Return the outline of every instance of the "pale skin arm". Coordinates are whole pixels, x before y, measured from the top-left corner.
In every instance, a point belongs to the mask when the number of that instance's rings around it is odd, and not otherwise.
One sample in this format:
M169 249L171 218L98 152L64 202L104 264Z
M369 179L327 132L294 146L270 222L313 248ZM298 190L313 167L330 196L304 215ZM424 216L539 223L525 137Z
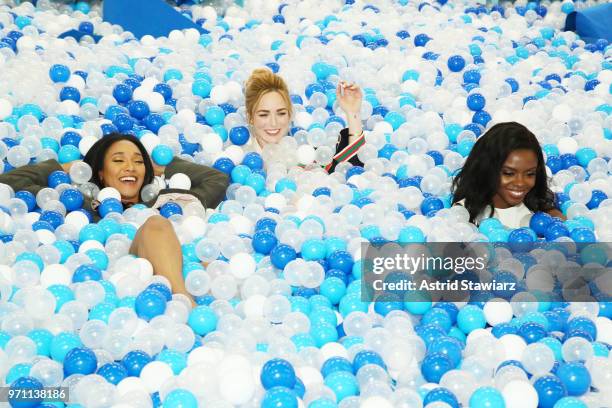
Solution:
M336 92L337 100L341 108L345 113L347 118L349 133L349 144L353 143L360 135L363 129L360 114L363 95L362 91L358 85L354 84L350 84L343 81L340 81L337 87Z

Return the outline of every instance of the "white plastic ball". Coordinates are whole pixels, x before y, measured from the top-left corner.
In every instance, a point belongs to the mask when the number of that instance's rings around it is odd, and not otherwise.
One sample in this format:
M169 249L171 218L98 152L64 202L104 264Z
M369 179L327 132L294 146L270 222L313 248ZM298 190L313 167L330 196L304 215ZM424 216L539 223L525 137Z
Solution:
M512 381L503 388L502 393L506 406L506 408L537 408L539 399L536 391L530 383L523 381Z
M496 298L486 302L486 303L483 309L486 320L489 325L495 326L501 323L509 323L513 316L513 312L510 303L505 300L500 298Z
M182 173L177 173L172 176L168 182L169 186L169 188L174 189L180 189L189 190L191 187L191 179L186 174Z
M112 187L106 187L102 189L99 192L96 199L100 202L108 198L112 198L116 199L120 201L121 199L121 195L118 190Z

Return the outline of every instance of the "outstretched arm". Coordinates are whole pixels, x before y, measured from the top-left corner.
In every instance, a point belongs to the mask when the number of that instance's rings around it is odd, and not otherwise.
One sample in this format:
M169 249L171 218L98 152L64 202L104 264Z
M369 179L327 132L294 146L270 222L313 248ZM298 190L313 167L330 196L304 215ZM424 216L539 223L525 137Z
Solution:
M16 168L6 173L0 175L0 182L11 186L15 192L22 190L28 191L35 195L42 189L48 186L47 179L52 172L57 170L62 171L65 169L55 160L51 159L40 163L27 165Z

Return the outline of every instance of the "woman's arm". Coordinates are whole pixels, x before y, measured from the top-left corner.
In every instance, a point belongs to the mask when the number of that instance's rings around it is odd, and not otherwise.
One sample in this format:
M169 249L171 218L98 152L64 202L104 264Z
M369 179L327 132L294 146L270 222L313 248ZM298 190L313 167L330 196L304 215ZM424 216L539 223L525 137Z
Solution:
M324 168L330 173L334 171L337 164L341 162L347 161L356 166L363 166L363 163L358 159L357 154L360 148L365 144L365 139L360 114L363 95L361 90L357 85L339 82L336 92L337 100L340 106L345 113L347 118L348 128L343 129L340 133L334 156L332 162Z
M215 169L202 165L190 162L186 160L175 157L171 163L164 169L165 178L169 179L175 174L182 173L190 177L192 187L188 190L176 189L166 189L161 191L160 195L167 193L186 193L195 196L202 204L206 208L215 208L223 200L227 188L229 184L229 177L225 174ZM151 201L155 203L156 199Z
M361 136L363 131L361 119L361 108L363 96L362 90L355 84L348 84L342 80L337 86L336 95L337 100L341 108L344 112L347 118L348 130L349 137L348 144L352 144Z
M560 219L564 221L568 219L567 218L560 210L556 209L554 209L547 211L547 213L552 216Z
M46 161L34 164L27 165L16 168L6 173L0 175L0 182L11 186L15 192L22 190L28 191L35 195L42 189L48 187L48 176L54 171L64 171L63 167L55 160L51 159Z
M55 171L64 171L68 174L73 162L61 164L54 159L50 159L39 163L22 166L12 170L4 174L0 174L0 182L11 186L15 192L22 190L28 191L35 195L42 189L48 187L48 177ZM83 198L84 200L82 208L95 212L92 208L91 203L92 199L84 195Z

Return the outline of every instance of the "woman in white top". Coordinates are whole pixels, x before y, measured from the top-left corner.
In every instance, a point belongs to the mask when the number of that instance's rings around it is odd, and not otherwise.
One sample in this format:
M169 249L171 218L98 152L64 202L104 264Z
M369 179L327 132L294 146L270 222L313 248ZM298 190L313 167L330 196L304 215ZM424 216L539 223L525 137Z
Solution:
M245 103L247 119L251 129L251 137L245 147L247 151L254 151L261 154L265 144L276 144L289 133L292 115L292 105L287 86L283 79L268 69L262 68L253 71L245 86ZM363 95L361 90L357 85L340 82L337 88L337 101L347 116L348 128L341 130L336 146L336 150L332 162L325 168L329 173L333 172L337 164L346 161L357 166L363 166L357 156L358 151L365 143L360 114Z
M535 212L545 212L553 216L565 220L564 215L557 209L554 194L548 186L545 164L541 148L536 136L524 126L515 122L499 123L490 128L475 144L463 167L453 181L454 203L464 206L470 214L470 222L479 224L482 219L492 217L498 218L506 227L515 228L529 226L531 215Z

